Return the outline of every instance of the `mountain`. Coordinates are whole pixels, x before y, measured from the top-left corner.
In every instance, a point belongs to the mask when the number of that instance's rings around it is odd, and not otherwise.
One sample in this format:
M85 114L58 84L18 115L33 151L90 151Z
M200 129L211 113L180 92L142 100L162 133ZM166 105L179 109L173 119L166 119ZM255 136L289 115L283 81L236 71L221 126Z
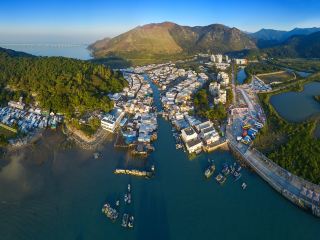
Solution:
M271 29L262 29L254 33L249 34L254 38L260 40L264 40L269 41L273 40L278 41L282 41L284 39L284 35L288 32L286 31L277 30Z
M223 53L233 51L237 51L245 49L252 49L257 48L253 40L238 29L229 27L219 24L214 24L206 26L194 26L196 27L183 26L169 22L165 22L156 24L155 23L137 27L112 39L101 40L96 42L89 46L95 57L102 57L113 54L117 55L124 56L130 59L141 58L154 58L158 56L168 56L186 54L186 55L195 53L200 51L205 52Z
M255 39L256 39L256 43L259 48L262 48L271 47L281 43L296 35L308 35L320 31L320 28L314 27L312 28L295 28L290 31L284 31L269 29L262 29L257 32L251 34L249 35Z
M291 57L314 58L320 58L320 32L316 32L308 35L295 35L291 37L284 42L277 46L271 48L267 48L262 51L266 53L271 57Z
M5 55L11 57L36 57L32 55L24 52L20 52L9 49L3 48L0 47L0 53L1 55Z

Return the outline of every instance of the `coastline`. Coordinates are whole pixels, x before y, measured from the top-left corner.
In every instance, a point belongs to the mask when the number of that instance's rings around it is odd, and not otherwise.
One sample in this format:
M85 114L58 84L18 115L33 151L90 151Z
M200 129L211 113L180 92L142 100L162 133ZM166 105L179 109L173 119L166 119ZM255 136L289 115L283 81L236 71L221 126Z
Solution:
M65 123L62 129L63 133L68 137L68 139L72 140L80 147L84 149L91 150L95 149L99 146L108 138L113 135L100 127L94 135L90 137L85 135L79 130L72 127Z

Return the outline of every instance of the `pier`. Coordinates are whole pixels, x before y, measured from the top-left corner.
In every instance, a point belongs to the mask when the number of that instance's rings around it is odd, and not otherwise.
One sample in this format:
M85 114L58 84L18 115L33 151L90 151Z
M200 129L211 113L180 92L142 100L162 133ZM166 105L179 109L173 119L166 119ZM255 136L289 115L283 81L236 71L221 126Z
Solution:
M294 175L276 164L254 148L249 148L244 152L238 148L238 144L232 140L229 140L229 146L230 150L238 157L239 157L262 178L274 188L278 192L283 196L293 203L302 208L311 211L315 216L320 217L320 204L319 199L320 187L317 185L309 182L299 177Z

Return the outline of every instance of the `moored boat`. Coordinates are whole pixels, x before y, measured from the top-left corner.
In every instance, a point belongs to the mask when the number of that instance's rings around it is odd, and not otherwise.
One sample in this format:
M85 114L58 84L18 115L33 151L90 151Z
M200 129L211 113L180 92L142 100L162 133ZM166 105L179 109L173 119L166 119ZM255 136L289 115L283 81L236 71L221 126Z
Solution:
M113 221L115 221L118 217L119 215L116 209L112 208L110 204L108 203L107 203L103 206L102 211L107 217Z
M214 172L215 170L215 166L213 163L206 169L204 174L206 178L210 178Z
M230 170L227 164L225 164L222 170L222 173L226 176L228 176L230 174Z
M241 173L240 173L236 171L235 170L233 175L235 179L235 181L238 181L241 177Z
M223 173L222 175L221 173L216 176L216 181L221 184L222 184L226 181L226 177L224 175L223 177Z
M121 226L123 227L127 227L128 225L129 215L126 213L124 213L122 218L122 222Z
M133 228L134 226L134 216L131 215L129 218L128 225L129 228Z

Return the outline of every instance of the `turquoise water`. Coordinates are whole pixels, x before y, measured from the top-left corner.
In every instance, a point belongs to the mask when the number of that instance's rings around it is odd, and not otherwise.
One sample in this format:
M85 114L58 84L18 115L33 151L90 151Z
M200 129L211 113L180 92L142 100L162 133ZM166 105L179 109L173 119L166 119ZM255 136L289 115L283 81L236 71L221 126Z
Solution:
M176 150L170 124L160 117L158 139L155 143L156 150L145 162L133 159L124 151L114 149L111 138L101 147L102 159L93 159L92 152L73 147L65 150L61 147L65 137L59 132L48 131L43 139L34 146L8 155L0 161L2 168L0 172L0 231L2 240L23 239L135 239L143 240L148 239L179 239L183 240L201 239L319 239L320 227L320 220L296 207L286 200L254 173L246 169L242 170L243 178L235 183L231 178L222 186L218 185L213 178L205 180L203 173L208 164L207 159L214 159L219 171L225 162L232 163L236 159L227 151L217 151L211 154L202 154L190 161L183 151ZM120 206L122 210L135 214L135 228L131 230L122 229L120 222L112 223L101 214L101 207L106 200L113 201L123 195L129 182L132 186L133 204L129 207ZM141 166L155 164L156 176L149 180L126 176L119 176L112 174L115 167L133 165ZM249 187L243 191L240 184L245 181ZM155 102L160 106L157 93Z
M283 118L291 122L301 122L306 120L312 116L318 115L320 112L320 104L314 98L315 95L320 95L320 82L313 82L305 85L303 92L287 92L275 95L270 98L271 103L279 114Z
M11 49L16 51L20 51L28 53L37 56L58 56L74 58L78 59L85 60L91 59L90 52L87 48L88 45L82 44L0 44L0 47Z
M218 185L213 178L205 180L203 175L208 158L214 159L218 171L225 162L232 163L236 159L227 151L217 151L211 154L202 154L191 161L182 150L176 150L170 124L160 117L158 139L155 143L156 151L145 161L134 159L125 151L114 149L111 138L98 150L102 153L102 158L94 159L92 151L81 150L76 146L65 148L65 138L60 131L47 131L43 139L33 146L9 153L0 160L0 240L7 240L52 240L122 239L157 240L175 239L179 240L208 239L245 239L249 240L264 239L319 239L320 227L320 220L296 207L285 199L254 173L246 169L242 170L243 178L237 182L228 179L224 186ZM127 211L135 215L135 227L132 231L121 228L119 221L113 224L101 214L101 208L105 201L112 201L123 196L128 183L132 184L133 202L130 207L124 207L122 200L121 211ZM114 168L125 166L149 166L155 164L156 176L149 180L126 176L113 175ZM240 187L243 181L249 186L244 192ZM160 108L159 96L156 90L156 105Z

